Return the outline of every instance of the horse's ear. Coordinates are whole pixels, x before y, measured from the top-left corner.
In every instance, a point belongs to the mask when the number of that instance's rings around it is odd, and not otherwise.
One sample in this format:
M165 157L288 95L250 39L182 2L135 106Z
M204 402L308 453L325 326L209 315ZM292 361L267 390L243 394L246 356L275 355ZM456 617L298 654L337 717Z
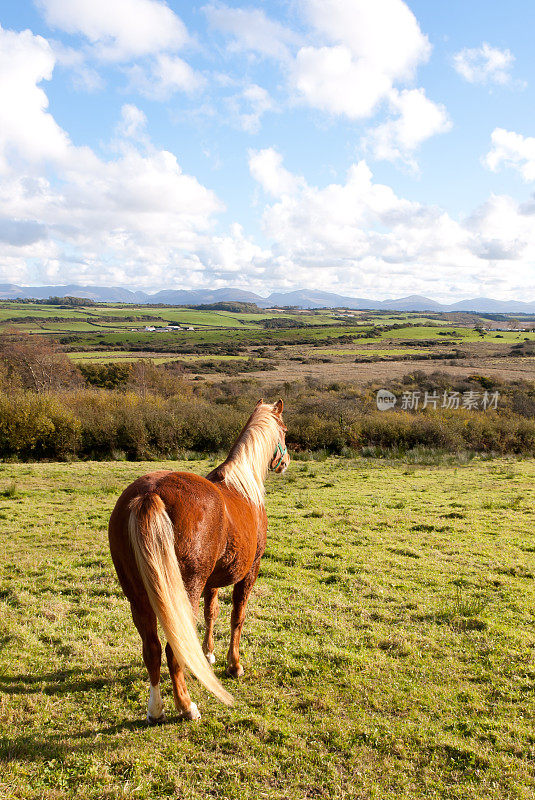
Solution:
M281 415L283 410L283 401L284 400L280 399L274 404L273 408L273 412L278 415Z
M262 398L260 399L259 399L256 405L257 407L263 404L264 402L263 398Z

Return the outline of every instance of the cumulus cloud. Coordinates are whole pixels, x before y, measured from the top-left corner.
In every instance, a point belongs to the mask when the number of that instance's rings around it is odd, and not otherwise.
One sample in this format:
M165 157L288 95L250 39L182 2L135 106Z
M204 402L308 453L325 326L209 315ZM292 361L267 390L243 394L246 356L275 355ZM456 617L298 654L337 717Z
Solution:
M144 112L136 106L132 104L124 104L121 109L121 119L117 126L117 133L124 138L146 141L146 132L147 118Z
M422 32L414 15L404 0L304 0L297 5L308 31L306 35L296 35L288 28L270 19L260 9L234 9L222 4L210 4L204 10L211 25L230 39L229 50L249 52L278 61L283 73L288 102L300 103L334 116L344 116L352 120L368 119L384 108L390 109L392 118L372 132L368 138L371 151L379 158L405 161L415 168L413 153L426 138L449 129L450 125L445 107L427 98L423 89L401 91L399 87L414 78L418 66L428 60L431 50L427 36Z
M532 271L535 255L534 203L519 204L507 197L494 196L466 219L455 219L443 210L407 200L385 184L377 182L365 161L351 165L345 178L317 187L285 166L281 155L274 147L249 152L249 170L255 182L264 234L271 244L261 246L237 224L220 230L217 219L224 206L213 191L183 169L175 155L152 144L144 111L131 102L123 105L105 158L88 147L77 146L51 115L44 87L59 60L77 59L29 32L16 33L0 29L0 238L2 242L2 279L20 282L102 282L152 288L184 282L189 286L239 284L266 288L302 285L368 293L376 296L428 291L448 295L454 288L481 294L481 286L503 292L504 273L509 293L535 293ZM374 3L303 0L312 30L308 46L285 39L284 74L292 80L310 50L311 88L297 89L310 105L321 106L312 80L320 51L325 54L324 109L357 119L366 118L379 104L390 116L367 135L369 150L377 157L413 163L414 151L425 139L448 128L446 109L428 99L423 89L402 87L429 53L429 44L402 0L379 0L388 30L386 42L374 49L358 25L350 25L353 13L363 23L370 17L367 33L380 32ZM235 92L227 108L230 119L252 133L258 129L263 114L278 108L263 86L239 78L221 85L224 92ZM528 180L535 178L535 140L497 128L486 161L490 170L512 165ZM162 93L188 90L188 75L179 56L164 44L148 56L141 56L147 86L162 84ZM338 69L341 81L370 72L371 88L357 83L359 98L327 97ZM389 53L390 22L386 11L391 9L405 35L397 53ZM119 38L88 39L96 45L118 46ZM321 19L320 8L333 10Z
M52 0L35 0L50 26L72 34L80 34L90 43L79 50L54 42L54 51L58 63L72 70L74 87L88 91L94 91L103 87L102 78L88 61L123 63L136 62L133 66L124 68L130 80L128 88L155 100L164 101L177 91L191 93L204 88L206 79L175 53L191 42L183 21L162 0Z
M499 85L509 84L511 80L511 71L515 58L509 49L502 50L491 46L485 42L478 48L465 48L453 56L453 66L457 73L467 81L474 84L486 84L493 83Z
M124 106L115 134L123 139L117 159L103 160L89 148L75 146L49 113L46 95L38 83L51 77L54 64L54 54L45 40L28 32L18 33L0 31L0 154L3 179L0 183L0 236L9 245L4 250L4 277L12 277L13 266L18 264L24 277L28 258L38 260L37 271L42 279L53 280L61 265L63 279L102 279L104 262L106 278L134 284L137 275L145 282L164 281L171 271L169 265L175 263L175 276L181 271L183 259L191 259L201 244L207 250L214 216L224 208L216 195L193 176L184 174L174 154L153 148L146 133L144 113L131 103Z
M237 127L248 133L257 133L260 129L262 116L267 112L277 110L277 106L267 91L262 87L256 84L247 84L241 92L228 98L227 103L232 119Z
M47 238L47 230L45 226L33 220L19 220L0 218L0 242L18 247L30 245Z
M49 43L53 51L56 64L71 71L73 88L91 93L100 90L104 88L104 80L97 70L87 63L86 56L83 52L72 47L66 46L61 42L52 40Z
M401 91L394 89L389 94L389 106L393 116L369 132L363 141L377 160L403 161L416 171L417 167L413 154L420 145L432 136L449 131L453 125L443 104L436 104L427 97L424 89L405 89Z
M253 52L262 56L284 61L290 59L290 48L299 41L299 37L293 32L279 23L271 19L260 9L232 8L222 3L207 4L203 9L211 26L229 36L231 40L230 50L235 52L246 51Z
M179 90L190 94L202 89L206 83L204 77L178 56L166 54L160 54L150 61L147 67L136 64L128 70L130 81L130 88L135 89L148 98L162 101L169 98Z
M78 0L36 0L36 3L43 13L49 26L73 34L81 34L92 43L95 55L106 61L126 61L134 58L167 51L178 51L188 40L187 30L181 20L165 3L158 0Z
M59 127L48 110L48 98L38 84L51 78L55 60L51 47L46 40L39 36L35 36L28 30L18 33L0 28L0 171L6 172L11 159L21 157L30 162L39 162L46 158L56 160L64 158L70 145L69 136Z
M518 133L501 128L496 128L491 135L491 149L484 158L484 162L489 169L496 173L503 166L507 166L517 170L526 182L535 181L535 137L525 137Z
M301 282L309 286L328 286L347 291L347 286L358 285L361 290L379 296L423 291L449 294L452 286L477 293L484 284L488 291L496 290L502 294L503 263L507 263L509 290L535 291L530 264L535 255L535 234L528 215L509 197L494 197L463 222L456 220L440 208L426 206L399 196L389 186L374 182L371 171L364 161L351 165L344 182L315 187L286 169L279 153L272 149L250 152L249 162L251 174L275 201L266 206L262 217L264 232L272 243L272 275L281 282L290 276L292 285Z
M533 256L535 252L535 239L532 222L515 200L507 196L491 195L491 197L467 218L466 227L472 233L471 246L472 251L481 258L498 261L523 261L525 266Z
M252 176L262 187L264 191L277 198L292 194L299 190L300 186L304 185L304 179L295 176L283 167L281 154L273 148L269 148L258 151L249 150L249 168Z
M380 102L389 96L394 84L412 78L417 66L429 58L431 48L428 39L421 31L414 15L402 0L375 0L374 4L366 0L307 0L304 4L306 16L319 37L328 42L322 46L305 46L299 50L291 70L291 82L298 96L309 105L334 114L343 114L353 119L368 117L374 112Z

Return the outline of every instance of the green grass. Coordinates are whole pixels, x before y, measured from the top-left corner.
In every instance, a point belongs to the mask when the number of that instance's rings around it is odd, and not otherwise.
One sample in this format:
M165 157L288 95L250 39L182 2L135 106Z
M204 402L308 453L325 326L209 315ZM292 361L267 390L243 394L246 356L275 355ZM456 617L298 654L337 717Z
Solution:
M491 332L482 337L470 326L451 325L438 319L427 324L427 318L420 315L382 313L366 314L361 321L358 315L347 320L334 312L261 313L257 314L158 306L143 307L120 304L69 308L36 304L0 303L0 328L15 325L19 330L56 336L72 347L89 350L105 347L132 351L139 349L170 353L177 349L194 350L198 347L223 348L230 344L247 347L273 345L308 347L323 344L328 347L337 337L365 335L374 325L386 326L390 323L423 323L415 326L381 331L379 337L359 339L358 345L379 344L395 346L398 341L417 343L427 339L443 344L449 343L465 344L478 342L507 345L535 339L535 332ZM264 329L261 322L268 318L295 320L305 323L303 328ZM149 323L159 328L167 323L195 328L191 330L145 332L144 326ZM409 350L375 351L375 355L411 355ZM364 354L355 349L346 353L356 355ZM135 321L126 320L130 316L138 317ZM17 317L17 323L5 321Z
M358 355L377 356L391 356L419 354L430 352L429 348L421 347L417 348L367 349L363 348L357 349L347 348L343 348L319 349L315 348L311 353L320 355L320 354L341 356L345 355L350 356Z
M234 328L208 328L196 327L194 331L156 332L102 329L98 330L93 326L91 331L81 331L76 334L76 349L92 349L97 346L111 348L157 350L161 352L172 351L179 347L195 347L199 345L219 346L228 344L250 346L289 344L302 345L311 341L315 342L343 335L354 335L356 331L355 327L335 325L327 325L315 327L311 324L299 329L274 329L266 330L257 326Z
M516 343L526 338L535 339L535 332L498 331L486 333L483 337L469 327L456 326L452 327L436 325L410 328L404 328L382 332L381 338L388 339L397 339L414 340L431 339L469 343L475 342L508 343ZM440 332L447 335L439 335Z
M298 320L307 325L333 325L338 323L333 313L316 314L306 313L277 313L269 312L257 314L199 310L177 307L165 307L157 306L145 307L118 305L105 305L70 308L53 305L0 303L0 323L10 319L17 319L17 326L31 330L57 331L62 330L90 330L96 326L104 328L141 327L144 323L143 318L135 321L113 319L106 323L106 317L146 317L147 321L159 317L169 323L206 327L255 329L262 320L272 318ZM24 323L24 317L42 318L42 323ZM49 322L50 318L62 318L65 322ZM160 320L154 324L160 325L165 324Z
M117 495L134 477L161 466L155 463L4 464L0 469L0 718L0 796L8 798L222 798L372 798L379 800L418 798L533 798L535 790L535 608L534 461L507 460L460 462L429 467L394 461L328 459L321 461L293 461L285 477L272 476L268 484L269 543L251 600L241 645L246 677L238 683L223 679L235 694L236 707L226 710L192 680L189 687L204 716L199 724L176 724L166 672L162 684L170 723L153 729L143 724L148 686L138 639L108 556L106 524ZM224 589L216 639L217 673L221 676L227 644L230 590ZM215 462L206 460L163 465L205 473Z
M152 361L156 364L160 364L178 360L189 361L207 360L210 358L206 355L178 354L174 355L160 356L154 353L147 355L142 355L141 353L122 351L92 351L84 352L70 352L68 355L73 361L84 364L89 363L114 363L133 362L142 359L148 359ZM247 360L249 355L217 355L217 361L234 361Z

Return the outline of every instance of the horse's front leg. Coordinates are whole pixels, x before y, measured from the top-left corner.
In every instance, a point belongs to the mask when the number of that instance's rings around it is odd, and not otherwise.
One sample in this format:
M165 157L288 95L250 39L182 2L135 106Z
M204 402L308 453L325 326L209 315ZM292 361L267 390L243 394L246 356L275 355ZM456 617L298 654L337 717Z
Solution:
M227 674L232 677L238 678L244 674L244 669L240 663L239 648L241 633L245 617L245 608L252 588L257 578L260 564L260 557L254 563L248 574L240 581L234 585L232 599L233 607L231 617L231 631L230 644L227 659Z

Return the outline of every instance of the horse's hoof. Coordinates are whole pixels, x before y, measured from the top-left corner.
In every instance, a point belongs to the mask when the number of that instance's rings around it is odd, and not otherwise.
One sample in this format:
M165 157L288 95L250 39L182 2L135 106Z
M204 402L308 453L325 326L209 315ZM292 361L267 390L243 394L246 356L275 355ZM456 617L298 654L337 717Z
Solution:
M189 709L187 711L183 711L179 713L179 719L189 721L193 721L201 719L201 715L199 710L196 704L192 702Z
M244 674L244 669L241 664L237 666L227 666L226 673L229 677L236 678L241 678Z
M147 713L147 718L146 716L147 722L148 724L153 726L162 724L166 721L166 717L165 713L162 713L160 717L156 718Z
M204 654L209 664L212 665L214 664L216 660L213 652L208 652Z

